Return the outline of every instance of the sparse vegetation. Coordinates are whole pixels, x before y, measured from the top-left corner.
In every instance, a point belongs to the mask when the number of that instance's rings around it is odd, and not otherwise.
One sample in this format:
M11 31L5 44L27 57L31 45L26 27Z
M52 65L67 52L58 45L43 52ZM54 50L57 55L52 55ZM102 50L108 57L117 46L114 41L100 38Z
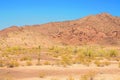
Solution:
M7 67L12 68L24 65L25 66L31 66L37 64L38 66L51 65L58 65L58 67L64 66L62 67L68 68L69 66L76 65L76 64L82 66L80 65L85 65L87 67L91 67L92 65L96 65L98 67L103 67L107 66L112 65L112 61L119 65L117 66L120 67L119 59L120 53L117 49L110 49L102 47L96 46L98 47L92 46L76 46L78 47L70 46L55 46L57 47L49 48L43 48L39 47L33 48L25 48L17 47L11 48L1 49L1 52L0 57L2 57L0 60L0 67ZM80 80L95 80L94 76L95 78L96 73L92 72L90 72L85 74L80 77ZM44 78L46 77L46 73L41 72L39 75L39 78ZM66 78L66 80L75 80L75 77L71 77L73 76ZM59 80L57 79L52 79L55 80Z
M46 74L42 72L40 73L39 74L40 79L41 78L45 78L46 76Z
M44 64L45 65L50 65L50 62L49 61L45 61Z
M10 60L9 62L8 60L7 67L11 68L20 66L19 65L19 63L15 60Z
M2 60L0 60L0 67L4 67L4 61Z
M26 65L29 66L33 65L32 64L32 61L26 61Z
M19 60L23 61L32 60L31 57L25 56L24 56Z
M69 76L66 80L75 80L73 76Z
M57 78L56 78L52 78L49 80L61 80Z
M78 47L70 46L55 46L47 49L45 50L49 53L45 54L49 56L52 58L57 59L57 62L55 61L51 64L55 63L61 65L66 66L74 64L82 64L88 66L93 63L99 67L111 65L110 64L111 59L113 61L119 61L118 55L119 56L120 56L119 51L116 49L107 49L103 47L95 46L78 46L80 47L76 46ZM28 66L32 65L32 60L36 60L35 64L36 63L38 65L44 64L46 65L50 65L50 62L49 61L41 62L41 48L40 46L36 48L27 49L26 47L26 49L21 47L11 47L10 49L10 47L3 49L1 49L1 53L2 52L0 56L3 58L1 59L0 60L0 67L8 66L9 65L9 67L13 65L17 67L19 63L20 66L22 61L23 64L24 62L25 61ZM9 63L8 62L9 60Z
M89 72L81 76L80 80L94 80L94 77L97 75L95 71L89 71Z

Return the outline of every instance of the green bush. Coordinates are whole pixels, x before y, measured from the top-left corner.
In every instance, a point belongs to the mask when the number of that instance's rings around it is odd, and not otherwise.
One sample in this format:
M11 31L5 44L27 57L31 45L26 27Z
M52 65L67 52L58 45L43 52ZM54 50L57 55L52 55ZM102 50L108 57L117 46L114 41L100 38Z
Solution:
M114 57L118 56L118 51L114 49L110 49L112 50L109 50L109 55L110 57Z

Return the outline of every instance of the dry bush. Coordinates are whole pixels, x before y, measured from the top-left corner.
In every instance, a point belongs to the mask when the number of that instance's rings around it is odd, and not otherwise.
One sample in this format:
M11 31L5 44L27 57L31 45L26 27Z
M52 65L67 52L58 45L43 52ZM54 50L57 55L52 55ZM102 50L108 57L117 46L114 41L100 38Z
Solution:
M97 73L94 71L89 71L89 72L81 76L80 80L94 80L94 76L95 77Z
M17 67L19 66L19 64L17 60L11 60L9 61L8 61L6 65L8 65L6 66L10 68Z
M50 62L49 61L45 61L44 64L45 65L50 65Z
M39 77L42 78L46 77L46 73L42 72L40 74L39 72Z
M66 80L75 80L73 76L69 76Z
M98 67L104 67L104 65L98 60L97 60L93 63Z
M110 64L110 62L109 61L105 61L102 63L106 66L109 66Z
M32 58L27 56L24 56L20 59L21 61L32 60Z
M60 80L57 78L52 78L49 80Z
M72 57L69 55L62 55L61 58L61 64L64 66L71 65L72 63Z
M4 67L5 64L3 60L0 60L0 67Z
M109 50L109 56L112 57L117 57L118 55L118 51L114 49L110 49L112 50Z
M32 64L32 61L26 61L26 65L29 66L33 65Z
M98 67L102 67L111 65L110 64L110 62L108 61L104 61L97 60L93 63Z

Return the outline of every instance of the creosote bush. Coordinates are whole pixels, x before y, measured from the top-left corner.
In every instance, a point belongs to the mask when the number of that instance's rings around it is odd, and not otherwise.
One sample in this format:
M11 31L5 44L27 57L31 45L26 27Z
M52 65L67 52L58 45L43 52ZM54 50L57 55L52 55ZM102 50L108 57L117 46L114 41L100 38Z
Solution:
M26 65L29 66L33 65L32 64L32 61L26 61Z
M111 65L110 64L110 62L108 61L101 61L97 60L93 63L98 67L102 67Z
M45 65L50 65L50 62L49 61L45 61L44 64Z
M46 77L46 74L44 72L40 72L42 73L39 73L39 77L42 78Z
M9 61L8 61L6 65L8 65L6 66L10 68L17 67L19 66L19 64L17 60L11 60Z
M69 55L62 55L61 58L61 64L65 66L73 64L72 63L72 57Z
M32 60L32 58L27 56L25 56L20 59L21 61Z
M49 80L61 80L57 78L56 78L52 78Z
M69 76L66 80L75 80L73 76Z
M89 71L89 72L81 76L80 80L94 80L94 77L98 74L94 71Z
M4 65L5 65L3 60L0 60L0 67L4 67Z

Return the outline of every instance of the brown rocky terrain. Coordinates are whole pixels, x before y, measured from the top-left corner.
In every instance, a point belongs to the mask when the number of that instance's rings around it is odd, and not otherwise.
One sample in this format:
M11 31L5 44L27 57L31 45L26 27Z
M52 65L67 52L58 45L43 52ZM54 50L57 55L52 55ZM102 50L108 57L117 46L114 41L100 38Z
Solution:
M28 25L20 27L14 26L8 28L0 31L0 44L2 47L11 46L23 46L32 47L41 45L43 46L60 45L74 45L91 44L109 45L119 45L120 43L120 17L116 17L106 13L100 13L102 14L92 15L88 16L83 18L71 21L58 22L54 22L45 24L37 25L32 25L30 26Z

